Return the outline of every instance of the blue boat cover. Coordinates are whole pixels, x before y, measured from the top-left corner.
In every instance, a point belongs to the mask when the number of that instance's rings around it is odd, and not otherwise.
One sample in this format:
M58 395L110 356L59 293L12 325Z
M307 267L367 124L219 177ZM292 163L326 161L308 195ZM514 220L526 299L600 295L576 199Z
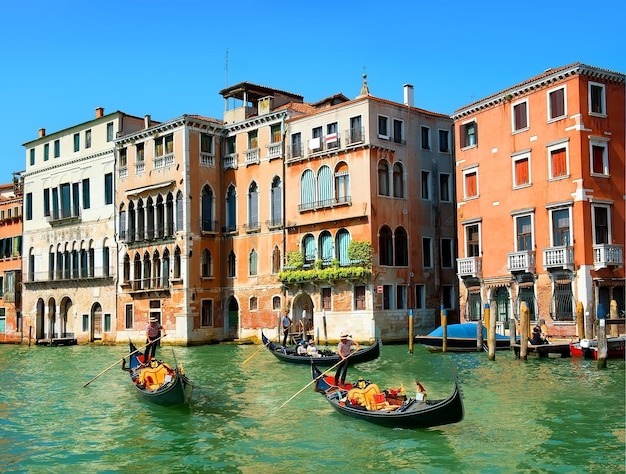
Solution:
M462 324L451 324L447 326L447 338L463 338L476 339L477 331L477 323L464 323ZM430 333L428 336L435 337L443 337L443 331L441 326ZM496 339L509 340L509 336L507 336L496 333ZM487 328L483 326L483 339L487 340Z

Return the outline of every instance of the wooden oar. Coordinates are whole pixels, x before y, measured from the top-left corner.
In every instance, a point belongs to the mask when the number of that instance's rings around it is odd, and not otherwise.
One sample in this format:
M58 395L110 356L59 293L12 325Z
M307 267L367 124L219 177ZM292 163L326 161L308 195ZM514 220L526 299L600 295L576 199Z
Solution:
M147 347L148 345L157 341L166 336L164 335L158 338L154 339L151 343L145 345L128 354L124 357L117 361L109 367L104 370L85 384L84 383L83 387L86 387L92 382L124 360L125 358L130 356L138 352L142 349Z
M337 363L323 372L317 377L315 378L286 401L280 406L274 410L274 413L282 408L307 388L343 362L343 359ZM356 352L356 351L349 353L346 359Z
M268 340L268 342L264 344L251 356L245 360L242 364L243 365L254 357L262 350L269 345L272 341L273 340Z

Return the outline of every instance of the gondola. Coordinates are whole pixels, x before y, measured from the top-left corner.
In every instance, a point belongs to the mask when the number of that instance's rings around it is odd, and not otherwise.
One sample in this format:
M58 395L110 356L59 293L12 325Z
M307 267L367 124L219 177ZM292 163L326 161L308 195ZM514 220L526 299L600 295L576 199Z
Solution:
M161 360L153 359L147 365L143 365L144 355L136 349L134 344L130 342L129 366L124 359L122 369L129 373L131 381L137 392L141 394L143 398L153 403L164 406L173 406L186 404L190 401L193 389L193 383L185 374L181 365L173 368Z
M464 411L461 391L456 378L454 393L448 398L436 400L418 400L414 397L398 397L393 391L381 392L377 385L373 384L367 385L362 389L349 384L340 387L334 386L334 376L325 376L317 367L312 361L311 366L316 391L323 395L335 410L344 415L374 423L382 426L396 428L424 428L460 422L464 416Z
M447 351L454 352L471 352L477 350L477 323L464 323L462 324L452 324L447 326ZM415 337L415 342L424 346L431 352L437 352L442 351L443 345L443 328L440 326L427 335ZM510 337L496 333L496 350L510 349ZM487 328L483 326L483 348L485 348L488 342L487 335Z
M340 357L336 352L328 350L319 350L319 356L314 358L308 355L298 355L295 349L283 346L280 344L271 341L261 332L262 341L265 347L277 358L282 361L297 364L310 364L313 358L316 365L325 367L335 365L340 361ZM349 358L351 364L374 360L380 356L380 344L377 338L372 345L361 348L353 353Z

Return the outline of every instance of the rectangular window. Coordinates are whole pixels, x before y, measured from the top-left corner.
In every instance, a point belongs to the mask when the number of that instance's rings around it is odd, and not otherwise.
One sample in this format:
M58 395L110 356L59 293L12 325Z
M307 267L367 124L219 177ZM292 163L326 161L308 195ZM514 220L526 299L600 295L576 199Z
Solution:
M27 193L26 195L25 204L25 208L26 220L32 220L32 193Z
M112 204L113 202L113 178L112 173L107 173L104 177L105 202L105 204Z
M439 197L441 202L451 202L451 175L446 173L441 173L439 177L439 187L440 195Z
M92 131L90 130L86 130L85 133L85 148L90 148L91 146Z
M548 147L550 179L562 178L568 176L569 172L568 167L568 150L567 145L562 143Z
M80 135L81 134L77 133L73 135L74 145L74 152L78 152L80 149Z
M109 122L111 123L107 123L107 142L113 141L114 137L114 126L113 122Z
M170 135L165 136L165 154L169 154L173 153L173 134L168 134Z
M144 148L144 143L141 143L136 145L136 159L137 163L143 163L145 159Z
M438 131L439 139L439 152L444 153L449 153L450 151L450 139L449 141L450 134L448 130L440 130Z
M362 142L363 140L362 120L361 116L350 117L349 144Z
M590 113L597 115L606 115L606 107L605 88L604 84L589 82L589 99Z
M429 200L430 198L430 172L428 171L422 171L421 174L421 198L424 200Z
M513 125L513 132L515 132L529 128L528 127L528 101L524 101L513 105L512 110L513 115L512 119Z
M354 296L355 300L354 302L355 310L366 310L365 300L366 290L365 286L360 285L354 287Z
M123 149L119 149L119 157L118 161L120 169L121 168L126 168L127 166L127 149L125 148L121 148Z
M104 316L104 332L111 332L111 314L109 313L105 313Z
M423 268L432 268L432 243L431 238L427 237L422 237L422 250Z
M89 178L86 178L82 180L83 209L89 209L90 207L90 187Z
M44 161L48 161L49 159L49 144L45 144L44 147Z
M43 204L44 216L50 216L50 189L46 187L43 191Z
M478 197L478 172L477 167L469 170L463 171L464 185L464 198L467 199Z
M566 114L565 91L564 87L548 92L548 119L553 120L564 117Z
M592 174L599 175L609 175L608 162L609 164L608 155L608 146L607 142L596 140L591 140L591 168Z
M570 226L569 209L560 209L552 211L552 246L566 246L570 245Z
M291 156L292 158L299 157L303 156L302 149L302 142L301 133L299 132L291 135Z
M134 314L133 305L131 304L126 304L125 307L125 329L132 329L134 326Z
M58 139L54 141L54 158L59 158L60 156L60 139L59 141Z
M430 150L431 149L430 142L430 129L429 127L421 126L421 148L426 150Z
M525 187L531 184L530 179L530 154L524 154L513 157L513 188Z
M248 132L248 149L251 149L258 148L258 130L255 130Z
M416 309L425 309L425 301L426 297L425 286L424 284L416 284L415 287L415 305L414 305Z
M391 285L383 285L383 310L388 310L393 309L393 286Z
M212 154L213 152L213 136L208 134L202 133L201 136L201 140L200 149L201 153Z
M87 314L83 314L82 317L82 330L83 332L87 332L89 329L89 315Z
M523 216L519 216L515 218L516 234L516 251L520 252L525 251L532 251L533 247L532 242L532 220L530 215Z
M397 285L396 288L396 309L407 309L407 286L403 285Z
M29 150L30 166L31 164L31 166L35 164L35 149L33 148Z
M323 289L322 287L322 309L330 311L332 309L331 305L332 301L332 289L328 287L324 287Z
M280 124L275 124L271 126L270 131L271 139L271 143L278 143L282 141L281 126Z
M202 300L201 313L201 326L205 327L209 327L213 326L213 300Z
M609 208L604 206L593 206L593 215L594 237L594 244L609 244L611 240L610 241L609 229Z
M404 142L404 132L403 121L401 120L393 119L393 141L396 143L403 144Z
M466 257L480 257L480 240L479 227L477 223L473 225L468 225L465 227L466 235Z
M453 268L453 243L452 239L446 238L441 238L441 258L442 268Z
M389 119L388 117L379 115L378 118L378 137L384 139L389 139Z
M461 125L461 130L460 134L461 140L461 145L463 148L475 146L477 145L477 123L474 121L472 121Z

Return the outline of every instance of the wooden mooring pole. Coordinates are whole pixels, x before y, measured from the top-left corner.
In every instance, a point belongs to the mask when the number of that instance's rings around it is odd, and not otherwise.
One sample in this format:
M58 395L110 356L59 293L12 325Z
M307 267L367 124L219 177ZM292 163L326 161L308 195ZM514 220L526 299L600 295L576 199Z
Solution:
M529 325L530 323L530 312L526 302L522 301L520 307L520 359L525 360L527 359L528 349Z
M490 316L490 306L487 302L485 305L485 320L488 321L488 348L489 360L495 360L496 344L496 318Z
M414 349L414 339L413 332L414 334L413 319L413 310L409 309L408 317L408 321L409 327L408 326L409 340L409 353L413 355Z
M447 352L447 310L443 307L445 306L441 305L440 315L442 331L442 352Z
M618 319L618 308L616 300L611 300L610 305L610 312L609 317L611 320L616 319ZM610 336L613 337L618 337L619 333L618 326L615 324L611 324L610 327Z
M584 327L585 329L584 316L584 310L583 303L579 301L576 306L576 323L577 333L579 340L585 339L585 332Z
M476 351L479 352L483 350L483 329L484 325L483 324L483 320L478 320L477 322L476 335Z
M606 315L603 304L599 304L596 311L597 319L597 364L598 368L606 368L607 364L608 349L607 345L606 324Z

